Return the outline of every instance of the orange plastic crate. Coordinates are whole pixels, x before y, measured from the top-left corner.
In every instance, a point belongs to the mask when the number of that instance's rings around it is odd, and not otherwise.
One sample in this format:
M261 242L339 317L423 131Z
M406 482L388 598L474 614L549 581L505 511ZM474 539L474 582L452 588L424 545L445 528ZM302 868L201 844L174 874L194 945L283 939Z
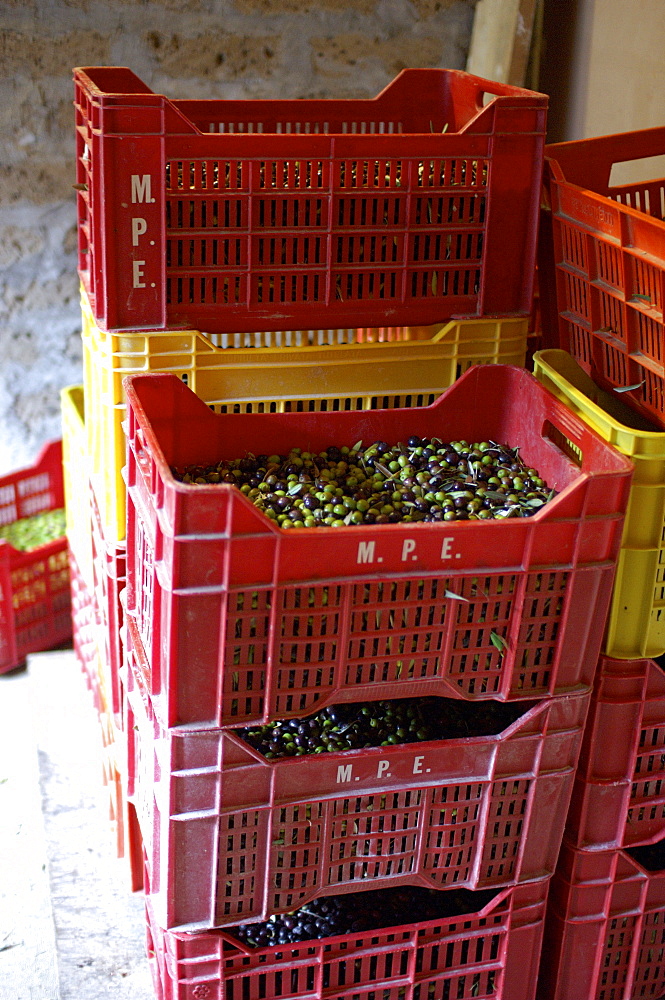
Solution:
M624 184L611 183L613 165L665 155L665 127L661 127L546 146L544 177L545 207L541 215L538 264L544 347L558 347L569 352L602 389L621 392L623 401L661 428L665 427L665 328L663 319L665 260L665 177Z

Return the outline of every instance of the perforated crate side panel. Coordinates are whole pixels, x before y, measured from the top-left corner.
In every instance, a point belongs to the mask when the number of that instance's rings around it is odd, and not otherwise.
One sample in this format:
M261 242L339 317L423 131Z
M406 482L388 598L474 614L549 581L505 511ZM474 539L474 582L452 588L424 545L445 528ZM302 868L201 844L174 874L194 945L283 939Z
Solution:
M470 1000L478 997L496 1000L533 1000L548 880L542 880L497 896L482 912L386 929L266 949L250 949L245 953L232 946L226 935L209 932L185 934L160 930L147 900L147 949L160 998L175 1000L175 996L193 1000L261 1000L321 1000L325 997L364 1000Z
M544 573L374 581L252 591L234 591L228 596L224 684L224 720L227 725L260 718L267 708L274 718L307 714L328 702L336 691L351 696L379 684L398 686L444 679L464 697L489 698L506 693L531 697L548 693L565 599L568 571ZM492 637L505 634L521 610L520 627L515 649L515 674L506 685L502 656ZM273 667L272 704L266 705L266 670L276 634L278 666ZM448 600L446 593L458 594L461 600Z

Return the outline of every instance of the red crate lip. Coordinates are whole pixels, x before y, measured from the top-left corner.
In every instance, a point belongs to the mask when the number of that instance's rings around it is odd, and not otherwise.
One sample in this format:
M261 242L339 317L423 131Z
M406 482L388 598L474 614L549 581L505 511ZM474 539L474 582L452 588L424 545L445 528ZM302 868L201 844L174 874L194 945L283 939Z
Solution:
M64 536L28 551L18 551L6 539L0 539L0 675L23 664L28 654L53 648L68 640L72 636L67 540ZM64 507L62 456L62 441L56 440L43 446L34 464L0 477L0 523L4 525L41 512Z
M309 329L313 309L325 328L377 326L405 326L425 325L455 316L528 315L530 311L548 96L448 69L405 69L375 98L367 100L172 100L154 93L125 67L79 67L74 70L76 115L79 269L98 324L104 329L164 329L182 326L212 332Z
M523 369L496 365L471 368L429 408L335 413L215 414L171 375L136 376L125 381L128 408L127 521L127 609L136 619L149 660L149 688L158 702L157 711L165 725L195 722L226 726L302 715L329 702L434 694L467 698L536 699L590 685L599 653L633 464L604 442ZM561 494L533 517L500 522L409 524L285 530L278 528L238 491L227 486L198 487L175 482L169 465L301 444L317 449L338 441L400 440L407 432L442 436L442 428L454 438L503 440L521 446L523 455ZM578 467L552 438L582 457ZM496 649L493 632L503 634L508 648Z
M543 920L549 880L543 879L499 893L487 907L465 917L416 923L368 932L264 949L229 948L227 935L221 931L185 934L161 929L146 899L147 948L157 1000L179 1000L186 996L196 1000L226 1000L238 990L248 997L284 995L284 977L290 978L289 1000L323 1000L326 996L366 998L380 996L390 1000L412 1000L429 994L443 996L446 989L453 995L466 986L497 1000L533 1000L541 948Z
M665 834L665 759L662 734L665 727L665 675L661 666L653 660L620 660L601 655L567 823L566 836L574 846L588 850L603 850L644 845L660 841Z
M156 720L149 692L143 687L142 648L131 615L126 617L128 793L138 815L155 909L163 927L189 929L255 921L292 910L318 897L400 884L440 888L495 888L553 874L562 835L591 691L524 704L523 715L497 735L455 739L269 761L232 731L188 726L162 729Z
M567 350L603 390L621 390L624 402L659 427L665 427L663 368L665 349L663 274L665 270L665 223L661 201L663 178L613 185L610 172L615 164L665 155L665 126L550 145L545 147L544 198L538 247L538 278L542 302L543 345Z
M658 958L665 910L665 871L650 872L623 850L592 851L576 848L564 839L557 872L552 878L544 930L542 960L536 1000L605 1000L611 988L618 1000L627 1000L639 996L661 997L665 991L665 972Z

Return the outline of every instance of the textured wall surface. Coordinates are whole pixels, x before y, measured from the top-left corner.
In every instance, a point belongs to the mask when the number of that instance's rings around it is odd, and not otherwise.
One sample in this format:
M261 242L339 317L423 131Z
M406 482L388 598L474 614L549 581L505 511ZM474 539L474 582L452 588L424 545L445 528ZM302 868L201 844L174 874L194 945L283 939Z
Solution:
M75 182L72 67L89 65L127 65L155 91L173 98L331 97L338 98L375 97L403 67L465 67L476 0L287 0L110 0L106 4L91 0L4 0L0 13L0 475L33 462L42 443L61 434L59 389L82 382L78 281L76 273Z

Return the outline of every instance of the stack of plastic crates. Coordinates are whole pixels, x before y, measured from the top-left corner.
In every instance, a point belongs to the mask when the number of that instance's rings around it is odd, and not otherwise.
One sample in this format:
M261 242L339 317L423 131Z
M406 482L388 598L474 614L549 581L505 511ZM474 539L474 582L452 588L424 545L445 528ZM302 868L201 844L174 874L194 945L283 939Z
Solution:
M533 259L547 98L449 71L406 71L374 101L171 101L154 93L123 67L75 69L79 259L82 295L84 441L71 463L79 512L70 549L79 560L77 604L95 610L97 645L76 640L90 686L106 690L114 726L121 726L120 643L126 521L123 469L125 458L123 377L136 372L172 371L216 409L259 410L376 408L428 403L473 363L524 363L531 286L521 262ZM121 235L121 217L129 226L128 243ZM106 676L104 684L95 678L95 662Z
M325 996L331 988L365 996L382 989L389 996L466 995L525 1000L534 996L548 886L560 849L614 574L631 474L631 463L566 410L525 370L502 365L468 370L430 407L366 412L216 413L171 374L132 376L127 381L127 458L126 721L129 785L143 839L149 946L157 995L227 996L233 990L275 989L275 996ZM276 526L230 485L195 486L176 482L171 466L246 454L276 453L300 441L316 452L334 441L400 440L406 432L470 440L520 441L521 453L560 493L533 517L491 522L367 525L288 532ZM472 710L498 702L515 710L501 733L268 761L237 730L277 719L299 719L329 705L429 695L452 699ZM237 927L256 925L330 897L413 886L467 899L467 909L438 919L294 945L253 948L239 941Z
M552 883L548 905L538 1000L604 1000L608 997L625 1000L641 996L661 997L665 991L665 974L662 958L665 936L665 677L663 660L621 660L601 655L561 856Z
M0 675L24 665L28 654L50 649L69 640L72 634L70 588L67 554L67 543L63 522L61 535L31 546L28 537L24 543L13 544L11 534L0 538ZM61 440L45 444L34 464L0 477L0 524L4 533L16 527L16 522L53 512L61 511L65 508Z
M630 465L566 414L521 371L532 326L533 280L547 98L449 70L408 70L370 101L172 101L147 89L127 68L75 70L86 451L91 479L93 572L101 575L118 616L106 615L108 646L122 633L122 665L111 670L110 696L121 710L130 812L142 832L149 947L158 997L345 996L421 997L442 994L533 1000L548 885L560 845L615 569ZM532 425L531 453L565 489L551 508L520 524L472 525L411 533L406 525L309 532L278 532L222 488L181 497L161 451L209 444L221 420L241 448L249 447L249 426L277 442L284 430L386 436L388 420L399 438L411 412L423 419L445 390L444 408L497 413L477 433L519 436ZM521 708L498 734L465 740L274 762L262 758L236 732L246 724L301 717L327 704L429 695L452 698L473 708L491 702ZM327 897L402 886L466 894L471 908L431 921L271 949L248 949L232 931ZM125 543L127 583L112 572L120 543Z
M661 127L547 146L538 261L544 349L533 369L548 387L633 461L635 472L609 616L560 869L554 879L541 990L542 999L658 997L665 993L665 978L661 958L665 912L665 832L662 787L665 757L663 750L662 656L665 651L665 441L664 326L665 214L662 156L665 152L665 128Z
M535 354L534 373L541 383L633 463L634 473L600 659L559 863L552 882L538 995L539 1000L575 1000L582 995L590 1000L628 1000L640 996L662 996L665 991L665 974L660 957L665 937L665 677L662 670L665 636L662 563L665 528L665 432L624 402L625 394L602 390L567 351L550 348Z

